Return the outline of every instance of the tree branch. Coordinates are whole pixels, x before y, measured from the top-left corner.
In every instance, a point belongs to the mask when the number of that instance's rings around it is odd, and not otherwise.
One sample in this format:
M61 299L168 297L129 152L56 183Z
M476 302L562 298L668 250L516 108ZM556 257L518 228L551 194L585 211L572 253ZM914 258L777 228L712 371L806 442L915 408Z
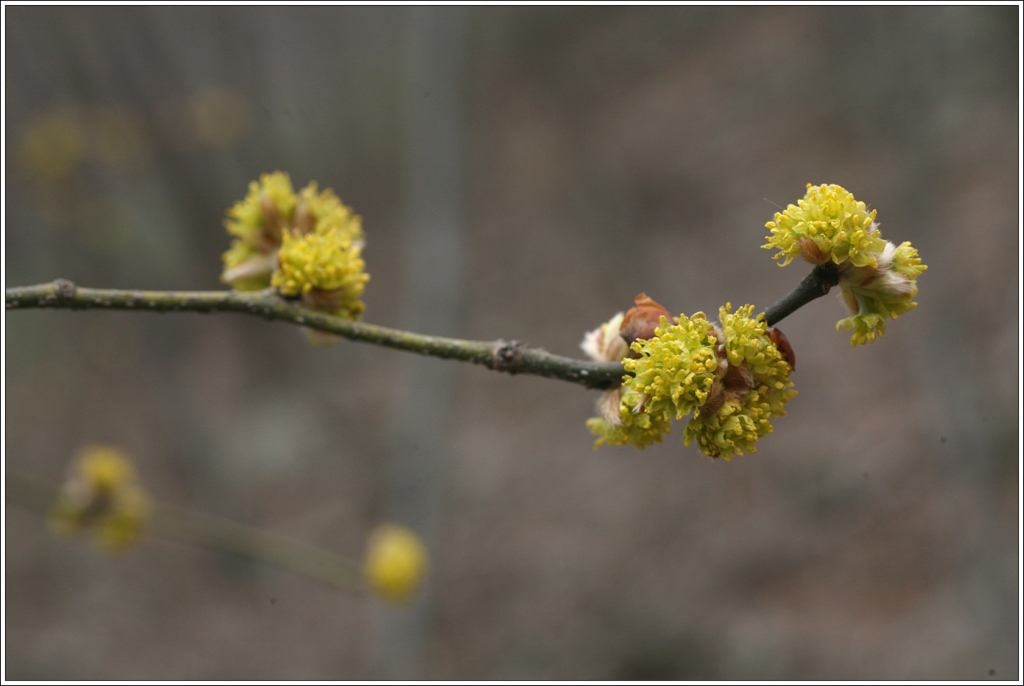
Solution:
M76 309L106 309L157 312L187 311L202 313L221 311L260 316L270 320L285 321L355 340L446 359L456 359L482 365L490 369L511 374L531 374L578 383L589 388L608 389L620 383L624 372L621 363L603 363L564 357L514 341L473 341L419 334L351 320L310 309L296 302L283 299L273 290L250 292L224 291L150 291L80 288L64 278L55 282L33 286L6 289L6 309L49 308Z
M354 340L446 359L455 359L482 365L490 369L511 374L529 374L573 382L594 389L607 389L619 385L625 373L620 363L583 360L556 355L514 340L474 341L419 334L351 320L310 309L295 301L283 299L274 289L252 292L224 291L150 291L80 288L67 279L58 279L51 283L6 289L6 309L50 308L131 310L153 312L232 312L263 317L268 320L289 322ZM807 303L828 293L839 281L835 264L827 263L815 267L794 291L765 310L766 322L772 326Z

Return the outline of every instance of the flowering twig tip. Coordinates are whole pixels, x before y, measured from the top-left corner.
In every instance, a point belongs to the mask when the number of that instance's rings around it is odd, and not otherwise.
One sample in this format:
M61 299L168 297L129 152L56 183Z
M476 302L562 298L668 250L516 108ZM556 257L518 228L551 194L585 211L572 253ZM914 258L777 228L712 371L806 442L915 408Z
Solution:
M884 335L886 318L894 318L916 306L912 301L917 292L916 279L927 267L921 264L916 250L907 241L898 247L881 238L876 210L867 211L866 205L841 186L830 184L815 186L807 183L807 193L797 206L791 205L766 225L771 231L766 248L780 251L773 256L783 267L798 255L814 265L835 264L839 275L838 283L851 316L839 323L847 330L854 329L851 344L866 344Z

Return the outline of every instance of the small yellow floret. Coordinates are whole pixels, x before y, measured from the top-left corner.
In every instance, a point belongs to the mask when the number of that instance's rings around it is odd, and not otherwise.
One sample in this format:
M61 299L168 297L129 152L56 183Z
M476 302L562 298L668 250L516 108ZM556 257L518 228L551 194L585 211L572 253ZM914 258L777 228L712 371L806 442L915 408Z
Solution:
M426 550L416 535L405 527L391 524L379 526L371 536L364 564L364 575L371 589L378 595L391 602L400 604L409 603L414 599L426 573L428 558Z
M258 181L250 182L247 197L229 209L224 224L230 234L244 240L251 240L263 233L280 235L281 228L290 224L298 201L288 173L278 171L271 174L263 174Z
M318 185L314 180L300 191L295 223L300 231L333 229L356 245L361 245L364 238L361 217L353 212L351 208L343 204L330 188L318 193ZM306 213L310 215L312 225L302 226Z

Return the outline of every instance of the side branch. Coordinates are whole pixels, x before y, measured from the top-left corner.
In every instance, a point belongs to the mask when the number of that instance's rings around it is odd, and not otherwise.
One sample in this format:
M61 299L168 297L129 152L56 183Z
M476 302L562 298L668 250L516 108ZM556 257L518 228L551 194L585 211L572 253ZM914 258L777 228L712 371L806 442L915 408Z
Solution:
M343 589L357 592L363 589L361 562L331 552L252 527L196 512L156 504L148 527L150 532L161 537L242 555ZM27 478L16 473L5 472L5 496L7 501L29 511L46 516L60 492L59 487Z
M203 313L222 311L259 316L267 319L292 323L355 340L446 359L455 359L475 363L500 372L530 374L578 383L589 388L608 389L620 383L624 372L620 363L601 363L564 357L514 341L473 341L419 334L351 320L310 309L297 302L283 299L272 289L254 292L220 291L149 291L81 288L64 278L51 283L6 289L6 310L37 308L132 310L154 312L174 312L185 311Z
M805 278L795 290L766 309L764 313L766 322L769 326L773 326L790 314L811 301L827 294L832 287L838 284L839 277L836 265L829 262L824 264L815 266L811 273Z

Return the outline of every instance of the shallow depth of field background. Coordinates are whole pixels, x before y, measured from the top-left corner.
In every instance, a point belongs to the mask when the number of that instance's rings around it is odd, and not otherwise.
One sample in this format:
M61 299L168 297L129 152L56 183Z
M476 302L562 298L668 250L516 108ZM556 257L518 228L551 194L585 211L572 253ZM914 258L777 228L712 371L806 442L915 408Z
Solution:
M129 451L156 500L223 516L357 557L376 523L397 519L425 536L433 562L423 602L406 613L240 558L153 538L118 558L105 557L86 541L56 542L36 515L5 507L6 677L14 679L335 679L416 677L458 679L1018 679L1018 626L1018 21L1016 8L197 8L6 7L6 286L67 278L86 286L218 290L224 212L262 171L287 170L298 188L315 179L362 215L367 236L367 321L442 335L520 340L573 356L584 333L647 293L676 313L773 302L806 276L803 263L779 269L762 246L773 211L802 197L806 182L842 184L877 211L885 238L912 241L930 269L919 279L919 304L873 345L855 348L833 326L845 314L838 296L816 300L781 325L797 353L797 396L754 454L718 462L681 443L682 424L652 449L594 448L585 425L598 394L564 382L506 375L349 342L313 349L295 327L234 315L16 311L5 313L5 469L56 483L79 447L101 441Z

